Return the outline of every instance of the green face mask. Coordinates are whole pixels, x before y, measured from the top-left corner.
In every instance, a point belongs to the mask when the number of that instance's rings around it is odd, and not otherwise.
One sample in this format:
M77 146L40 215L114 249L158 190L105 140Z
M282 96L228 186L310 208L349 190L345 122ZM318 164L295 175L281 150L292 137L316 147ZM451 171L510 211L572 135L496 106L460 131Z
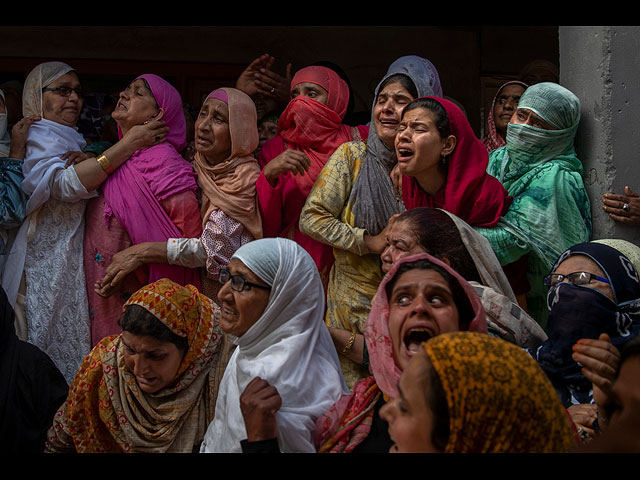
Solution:
M525 164L532 166L543 163L555 157L563 154L572 148L575 130L573 129L559 130L547 130L524 124L509 124L507 128L506 142L507 146L507 150L512 161Z

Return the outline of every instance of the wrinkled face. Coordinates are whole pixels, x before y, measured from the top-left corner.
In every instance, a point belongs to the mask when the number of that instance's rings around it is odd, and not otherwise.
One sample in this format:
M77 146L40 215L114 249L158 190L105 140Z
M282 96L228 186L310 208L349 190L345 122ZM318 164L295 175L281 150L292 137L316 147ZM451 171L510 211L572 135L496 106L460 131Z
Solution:
M133 126L143 124L149 120L162 118L163 110L159 108L153 95L142 78L138 78L120 93L120 97L114 110L112 116L124 133Z
M514 124L524 124L542 129L549 130L558 130L532 111L528 109L524 108L518 108L513 115L509 123Z
M384 273L388 272L396 261L404 257L411 255L425 252L414 233L409 222L401 221L397 221L392 224L386 238L386 247L381 256L382 264L381 268Z
M67 97L62 96L57 92L47 91L42 93L43 109L43 116L44 118L69 127L74 127L78 120L83 103L82 98L74 91ZM50 88L67 87L77 89L81 87L79 80L75 72L68 72L45 87Z
M229 126L229 110L227 104L218 99L212 98L207 98L200 111L195 124L195 148L206 159L209 164L214 165L228 158L231 154L231 136Z
M398 82L393 82L386 85L383 90L379 92L373 111L373 123L377 133L382 142L390 148L394 148L394 144L402 113L403 108L414 99L407 89Z
M420 344L435 336L444 333L459 331L459 315L450 286L440 273L433 270L414 269L401 274L394 284L389 301L389 314L388 325L395 362L401 370L405 369L413 355L422 348Z
M249 287L239 293L231 288L231 281L227 281L221 288L218 294L221 310L220 328L226 333L240 338L247 330L257 322L267 307L270 291L264 289ZM233 258L228 264L227 269L231 275L239 275L247 281L261 285L268 286L237 258Z
M146 393L154 393L170 385L177 373L183 358L184 354L174 343L159 340L153 337L144 335L137 335L123 330L121 339L125 346L124 351L124 358L126 366L134 375L141 390Z
M494 122L497 130L503 138L506 136L506 132L507 126L516 109L520 99L525 89L522 85L512 84L513 85L508 85L501 90L496 100L494 107Z
M600 277L607 278L607 276L601 268L590 258L584 255L576 254L566 258L552 273L565 275L576 272L585 272L600 276ZM613 292L610 284L594 279L589 283L582 286L595 289L605 294L613 301ZM565 278L564 282L569 282Z
M439 451L433 444L431 438L434 421L434 415L426 400L427 391L429 383L429 361L426 352L422 348L411 360L401 376L398 385L398 396L390 401L381 408L380 415L388 424L389 435L394 443L388 453L438 453Z
M442 162L442 156L450 153L445 140L441 136L436 126L434 115L430 110L423 108L415 108L405 113L400 123L399 130L395 142L398 164L401 173L408 176L419 177L426 175L436 170Z
M292 99L300 95L305 96L318 101L323 104L326 104L328 99L328 91L322 87L316 84L308 82L301 82L294 86L294 87L291 91L291 97Z

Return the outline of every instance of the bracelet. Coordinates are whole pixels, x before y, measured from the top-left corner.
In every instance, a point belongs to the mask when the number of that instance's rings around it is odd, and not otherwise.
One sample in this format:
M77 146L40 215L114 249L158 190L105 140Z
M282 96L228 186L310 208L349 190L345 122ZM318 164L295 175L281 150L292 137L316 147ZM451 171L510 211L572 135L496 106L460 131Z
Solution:
M352 332L350 337L347 343L342 352L343 355L349 352L353 345L355 340L356 336L355 332Z
M113 172L115 170L114 169L111 164L106 155L102 154L96 158L96 160L105 173L109 174Z

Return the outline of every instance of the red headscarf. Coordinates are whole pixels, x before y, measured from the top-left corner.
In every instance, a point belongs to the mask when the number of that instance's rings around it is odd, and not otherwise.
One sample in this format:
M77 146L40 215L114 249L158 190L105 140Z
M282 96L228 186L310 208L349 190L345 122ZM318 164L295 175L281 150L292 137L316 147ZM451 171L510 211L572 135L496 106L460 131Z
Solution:
M350 127L342 123L342 119L347 110L349 98L349 91L347 83L343 80L331 69L320 66L311 66L299 70L294 76L291 83L291 88L303 82L313 83L327 90L328 96L326 105L308 97L300 95L291 100L282 114L278 123L278 133L286 142L288 147L305 153L312 163L307 175L293 177L303 192L309 192L317 176L330 156L341 144L352 140Z
M457 105L450 101L436 97L425 97L434 99L443 106L449 119L451 134L455 136L457 141L454 151L447 157L447 174L446 183L435 196L431 196L423 190L415 178L403 175L402 179L403 201L407 209L422 207L441 208L459 217L472 226L490 227L495 225L511 203L512 199L499 181L486 172L489 157L486 149L482 143L475 135L465 115Z

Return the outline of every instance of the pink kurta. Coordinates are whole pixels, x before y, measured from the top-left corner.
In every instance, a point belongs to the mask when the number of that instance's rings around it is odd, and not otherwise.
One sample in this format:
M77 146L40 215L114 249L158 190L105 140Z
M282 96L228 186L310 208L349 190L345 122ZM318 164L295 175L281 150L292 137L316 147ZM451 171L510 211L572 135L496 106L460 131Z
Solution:
M146 265L126 277L119 291L105 299L94 292L95 283L102 280L114 254L131 246L132 242L128 233L121 225L115 216L111 216L107 226L104 214L104 196L101 194L88 202L85 213L84 261L91 328L92 348L104 337L122 332L117 322L122 314L122 308L127 299L140 288L148 283ZM199 237L201 232L200 212L194 191L187 191L167 198L160 203L184 237Z

